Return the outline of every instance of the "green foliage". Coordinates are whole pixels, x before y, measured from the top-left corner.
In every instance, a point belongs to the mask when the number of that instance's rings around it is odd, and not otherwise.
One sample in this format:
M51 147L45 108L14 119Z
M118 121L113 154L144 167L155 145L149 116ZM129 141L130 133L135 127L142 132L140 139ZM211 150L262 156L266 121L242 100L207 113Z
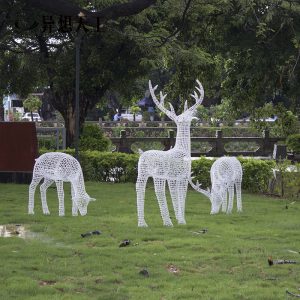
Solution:
M149 121L150 121L150 113L147 111L143 111L142 116L143 121L146 121L144 122Z
M267 129L273 134L271 135L283 137L288 135L297 131L297 117L290 111L285 108L282 103L275 105L271 103L267 103L260 107L256 108L252 111L250 121L251 119L250 125L258 131L262 132L260 131ZM276 122L267 122L266 119L272 116L277 116Z
M130 154L115 152L114 153L108 152L92 151L89 150L85 151L79 151L79 158L83 172L85 180L95 181L102 182L135 182L137 177L137 167L139 155L134 154ZM75 155L75 150L69 148L62 152L64 152L69 154L73 156ZM40 154L46 153L48 151L45 149L41 149Z
M300 163L290 166L291 170L286 170L283 175L284 177L284 194L283 196L290 199L299 199L300 197Z
M296 293L299 285L299 265L280 265L268 266L267 257L271 255L276 259L299 260L299 219L300 205L298 201L285 210L285 202L268 196L243 194L243 213L237 214L235 208L230 216L224 214L210 215L210 203L207 198L194 191L188 191L186 205L186 226L176 224L171 202L168 195L168 204L174 228L163 227L153 187L150 184L146 191L145 216L149 228L137 228L135 184L94 183L85 181L88 195L98 200L89 203L87 216L72 217L70 184L64 184L66 217L58 217L58 201L56 187L47 190L47 201L51 214L46 216L42 214L42 208L38 188L35 199L35 215L27 215L28 184L0 184L1 196L0 206L1 216L1 225L8 224L15 230L15 224L20 224L25 227L26 238L20 238L15 234L9 238L0 237L0 255L1 259L0 278L1 299L10 300L28 299L59 300L65 299L80 300L94 299L133 300L181 299L190 300L200 299L229 300L255 299L262 300L284 300L286 287ZM81 234L93 231L100 230L102 235L93 235L82 238ZM125 238L132 242L126 247L118 247ZM139 273L142 269L148 269L149 278ZM203 228L209 229L206 234L200 233Z
M86 151L80 153L80 159L82 166L85 178L88 180L93 180L103 182L135 182L137 177L137 171L138 155L133 155L122 153L99 152L97 151Z
M300 163L292 165L290 161L286 160L280 160L276 162L275 171L275 175L272 179L270 187L270 192L275 195L276 194L280 196L288 199L295 200L300 198Z
M272 169L275 165L275 162L273 161L262 160L249 158L239 158L242 165L243 171L243 175L242 188L248 191L253 192L268 192L268 187L269 181L272 177ZM214 161L203 157L197 160L193 160L192 164L192 168L194 179L194 181L197 180L202 184L202 188L206 188L211 185L210 176L210 169Z
M31 112L36 111L41 107L42 103L40 99L36 96L30 95L23 101L23 105L24 107L25 108Z
M204 189L211 186L210 174L210 170L212 165L215 160L211 160L204 157L199 158L201 159L193 160L192 163L192 177L194 177L193 180L194 182L199 181L197 182L201 183L201 187Z
M80 151L80 160L84 174L84 177L88 180L104 182L135 182L137 177L137 167L139 155L135 154L116 153L93 151ZM275 162L271 160L263 160L248 158L239 158L243 168L243 177L242 188L250 192L267 192L269 181L273 176L272 169L275 165ZM210 168L215 160L202 157L199 159L192 161L192 175L194 183L197 179L202 184L202 188L206 188L211 186L210 175ZM75 153L73 149L69 149L64 151L72 156Z
M89 124L85 124L81 135L80 138L80 149L81 151L92 150L103 151L107 151L109 147L111 142L108 138L104 136L103 132L98 125Z
M268 122L266 122L266 119L272 116L274 116L275 112L274 107L272 103L266 103L261 107L255 108L251 114L250 119L250 125L258 131L262 132L263 130L270 129L270 127L272 124Z
M243 158L239 158L242 165L243 171L243 175L242 188L252 192L267 192L268 188L269 180L273 177L272 169L275 165L275 162L272 160L263 160L248 158L250 159Z
M288 149L294 152L299 154L300 152L300 134L293 134L288 136L286 142Z
M209 108L204 107L203 105L200 105L197 107L196 116L197 117L199 118L201 122L208 122L206 123L210 122L210 115Z
M135 122L136 117L136 114L141 111L141 108L138 106L134 105L132 106L131 107L131 112L132 112L134 116L133 117Z
M298 124L297 116L291 111L285 108L282 103L277 104L279 105L274 106L274 113L278 118L275 123L275 126L271 129L278 134L276 135L284 137L297 132L297 122Z

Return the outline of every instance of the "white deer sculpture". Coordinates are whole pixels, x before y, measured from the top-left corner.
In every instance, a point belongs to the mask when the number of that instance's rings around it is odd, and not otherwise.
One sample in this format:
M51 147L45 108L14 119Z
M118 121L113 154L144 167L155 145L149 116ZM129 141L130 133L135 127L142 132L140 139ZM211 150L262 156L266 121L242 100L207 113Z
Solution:
M86 215L89 201L94 201L95 199L90 197L85 190L84 180L81 167L78 161L73 157L65 153L52 152L41 155L35 162L32 181L29 188L29 197L28 214L34 214L34 196L36 188L40 181L44 178L44 182L40 187L42 207L44 214L50 214L46 199L46 191L54 181L56 183L59 202L59 216L64 216L65 212L64 205L64 197L63 182L71 182L72 206L72 216L78 216L78 209L81 215Z
M167 110L164 105L165 95L160 91L160 102L156 97L154 92L158 86L152 87L151 81L149 81L149 89L153 100L158 108L177 124L177 133L175 147L167 151L150 150L141 154L138 164L138 176L136 184L138 224L139 227L147 227L144 217L144 203L146 184L149 177L153 177L155 191L164 225L167 226L173 226L168 210L165 192L166 180L168 183L176 218L179 224L186 224L184 215L186 194L191 172L191 155L190 126L192 118L197 107L202 103L204 95L204 91L201 83L197 80L199 96L196 91L192 96L197 102L189 108L186 101L184 107L184 112L177 116L172 105L169 102L170 110Z
M234 186L236 189L237 207L237 211L242 212L241 186L243 173L241 164L237 158L233 157L221 157L216 160L213 164L210 171L211 181L212 186L210 191L209 189L206 191L200 188L199 182L195 185L190 181L191 184L196 190L205 195L210 199L212 207L211 208L211 214L215 214L219 212L221 205L223 212L232 213L234 194ZM227 193L229 199L227 203Z

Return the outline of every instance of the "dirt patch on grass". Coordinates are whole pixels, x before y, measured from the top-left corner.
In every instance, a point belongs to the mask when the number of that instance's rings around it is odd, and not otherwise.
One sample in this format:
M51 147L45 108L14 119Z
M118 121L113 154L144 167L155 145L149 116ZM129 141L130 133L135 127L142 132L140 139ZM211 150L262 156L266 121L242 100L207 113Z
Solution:
M171 264L167 266L167 268L168 272L169 272L176 275L180 273L179 267L178 269L175 265Z

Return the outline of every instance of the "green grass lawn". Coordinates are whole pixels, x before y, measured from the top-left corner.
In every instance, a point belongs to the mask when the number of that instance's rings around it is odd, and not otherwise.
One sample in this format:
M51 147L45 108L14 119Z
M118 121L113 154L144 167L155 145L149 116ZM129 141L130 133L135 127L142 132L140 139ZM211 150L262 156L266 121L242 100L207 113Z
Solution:
M70 185L65 185L65 195L66 217L58 217L58 199L54 188L48 189L48 203L51 215L47 216L42 215L40 197L37 188L35 200L35 215L27 215L28 195L28 185L0 184L0 224L23 224L31 234L25 239L17 237L0 238L0 299L156 299L256 299L287 299L286 290L297 293L300 286L300 203L289 203L286 210L286 201L258 195L243 194L243 214L236 213L236 202L232 215L221 214L211 216L209 200L191 190L187 193L186 216L187 225L177 225L170 202L169 207L174 224L174 228L163 227L152 184L148 185L145 206L145 217L149 228L137 228L135 189L134 184L109 184L86 182L87 190L91 197L95 197L98 201L90 203L87 216L71 217ZM284 259L297 260L299 264L268 265L267 259L270 255L275 259ZM98 229L103 233L82 238L80 234ZM118 247L124 239L129 239L132 243L126 247ZM142 269L148 269L149 277L139 274ZM209 230L204 234L196 233L205 228Z

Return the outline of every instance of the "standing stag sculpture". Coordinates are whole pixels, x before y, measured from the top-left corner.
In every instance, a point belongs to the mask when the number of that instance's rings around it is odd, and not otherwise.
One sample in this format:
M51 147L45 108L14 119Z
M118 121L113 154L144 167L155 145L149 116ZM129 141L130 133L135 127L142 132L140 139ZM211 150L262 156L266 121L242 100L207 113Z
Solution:
M237 207L237 211L242 212L241 186L243 173L241 164L237 158L233 157L221 157L216 160L213 164L210 171L211 183L212 184L211 191L209 189L206 191L200 188L199 182L195 186L191 181L191 184L196 190L210 198L211 204L211 214L215 214L219 212L221 205L223 212L232 213L234 194L234 188L236 189ZM227 193L228 195L228 202L227 199Z
M65 153L52 152L41 155L35 162L32 181L29 188L29 197L28 214L34 214L34 196L36 188L40 181L44 178L44 182L40 187L43 214L50 214L47 203L46 196L46 192L53 182L56 183L59 202L59 216L64 216L65 212L64 205L64 197L63 182L71 182L72 206L72 216L78 216L78 209L81 215L86 215L87 211L87 207L90 201L94 201L95 199L90 197L85 190L84 180L81 167L78 161L73 157Z
M158 86L152 87L151 81L149 81L149 89L153 100L157 107L171 119L176 123L177 129L177 133L175 145L173 149L166 151L150 150L141 154L138 164L138 176L136 184L138 224L139 227L147 227L144 217L144 205L145 191L148 178L152 176L154 183L155 191L164 225L167 226L173 226L168 210L165 192L166 180L168 184L176 218L179 224L186 224L184 215L186 194L191 172L191 154L190 127L192 118L197 107L202 103L204 95L204 91L201 83L197 80L198 87L196 87L197 91L191 96L195 99L196 103L189 108L186 101L184 107L184 112L177 116L172 105L169 102L170 110L166 109L164 102L166 96L160 91L160 101L156 98L155 91Z

